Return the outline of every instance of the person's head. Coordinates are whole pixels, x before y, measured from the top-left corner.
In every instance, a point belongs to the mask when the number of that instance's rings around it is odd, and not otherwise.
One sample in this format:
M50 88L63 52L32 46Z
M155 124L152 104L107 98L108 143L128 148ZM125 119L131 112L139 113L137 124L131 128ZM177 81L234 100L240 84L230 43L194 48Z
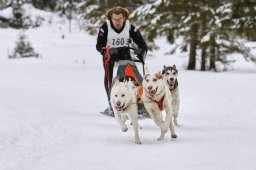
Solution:
M121 29L123 25L125 20L128 19L129 15L130 15L128 10L119 6L115 7L114 7L110 9L106 12L106 15L107 19L111 20L113 24L116 29Z

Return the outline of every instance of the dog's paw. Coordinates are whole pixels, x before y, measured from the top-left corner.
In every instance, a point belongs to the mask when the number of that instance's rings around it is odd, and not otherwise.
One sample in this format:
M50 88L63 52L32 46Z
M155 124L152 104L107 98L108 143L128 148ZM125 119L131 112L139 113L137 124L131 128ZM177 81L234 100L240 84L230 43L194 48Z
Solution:
M167 126L166 126L163 122L160 126L162 132L165 133L168 131L169 127Z
M161 137L161 136L157 138L157 141L160 141L164 139L164 137Z
M138 140L135 140L136 145L137 144L141 144L141 142L138 138Z
M129 129L126 127L125 127L121 129L123 130L121 131L125 132Z
M171 134L171 138L175 138L174 139L179 137L176 135L178 134Z

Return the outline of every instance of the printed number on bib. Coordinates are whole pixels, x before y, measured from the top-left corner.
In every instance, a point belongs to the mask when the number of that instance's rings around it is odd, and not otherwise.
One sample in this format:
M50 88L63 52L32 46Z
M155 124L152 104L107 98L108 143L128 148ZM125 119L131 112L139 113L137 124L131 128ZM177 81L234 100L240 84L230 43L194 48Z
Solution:
M118 39L113 39L113 41L112 45L124 45L125 41L124 42L124 38L116 38Z

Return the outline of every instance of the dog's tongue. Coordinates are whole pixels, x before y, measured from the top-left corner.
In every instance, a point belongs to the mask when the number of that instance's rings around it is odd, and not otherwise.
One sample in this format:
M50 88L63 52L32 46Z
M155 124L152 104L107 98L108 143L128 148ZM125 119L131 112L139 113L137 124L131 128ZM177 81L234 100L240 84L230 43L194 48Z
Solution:
M118 111L122 111L125 105L124 103L123 106L115 106L115 109Z
M122 109L122 107L115 106L115 108L117 111L121 111Z
M168 82L169 86L174 86L175 82L169 81Z
M156 93L157 89L153 90L150 90L149 93L152 98Z

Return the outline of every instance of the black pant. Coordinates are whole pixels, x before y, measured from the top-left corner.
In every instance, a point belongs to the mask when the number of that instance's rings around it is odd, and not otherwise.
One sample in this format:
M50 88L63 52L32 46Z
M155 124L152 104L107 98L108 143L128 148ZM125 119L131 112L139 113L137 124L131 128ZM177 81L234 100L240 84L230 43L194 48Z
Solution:
M112 83L113 75L114 66L115 62L110 60L107 65L108 66L105 66L104 61L103 59L103 65L105 73L104 78L104 84L107 95L108 101L110 101L110 92Z

